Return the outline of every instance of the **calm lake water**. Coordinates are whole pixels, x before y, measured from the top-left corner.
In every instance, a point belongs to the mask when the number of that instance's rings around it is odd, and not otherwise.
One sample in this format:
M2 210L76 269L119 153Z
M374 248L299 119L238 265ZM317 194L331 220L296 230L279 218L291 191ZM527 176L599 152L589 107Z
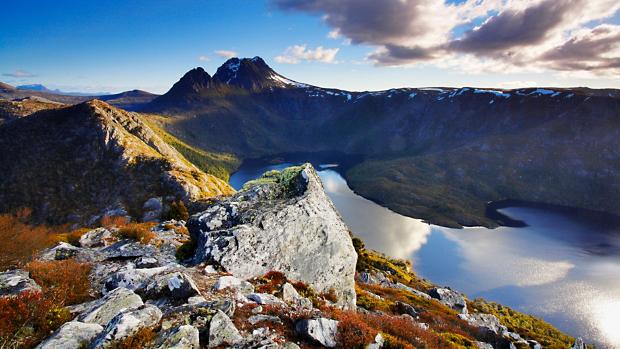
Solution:
M501 227L496 229L476 228L454 229L425 224L418 220L399 215L353 193L339 173L336 161L317 162L313 159L313 163L329 196L351 231L363 240L367 248L382 252L392 257L410 260L417 275L441 286L448 286L472 299L482 297L488 301L495 301L519 311L541 317L561 330L583 338L590 344L596 344L598 348L620 348L620 226L602 226L581 217L546 209L518 207L503 208L500 212L514 219L524 221L529 226L518 228ZM288 163L273 165L262 163L245 163L230 179L231 186L239 190L245 182L256 178L266 171L274 169L280 170L303 162L288 159Z

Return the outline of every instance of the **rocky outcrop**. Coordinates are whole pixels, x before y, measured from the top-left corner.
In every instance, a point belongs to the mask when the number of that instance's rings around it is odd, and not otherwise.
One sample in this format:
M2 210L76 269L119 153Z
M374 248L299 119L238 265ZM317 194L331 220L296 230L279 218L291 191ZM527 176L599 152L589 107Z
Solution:
M261 276L272 270L284 272L290 280L308 283L316 292L323 293L333 289L338 298L338 304L352 309L355 303L354 280L355 264L357 259L347 227L327 196L312 165L306 164L300 167L285 169L282 173L276 172L267 173L257 181L249 182L244 189L231 198L217 203L208 210L190 217L187 224L192 238L199 242L194 263L205 261L216 262L235 276L244 279Z
M445 288L440 288L436 287L429 291L429 295L433 298L438 300L440 303L445 305L463 314L468 314L467 305L464 297L459 293L455 291Z
M98 324L75 322L66 322L61 328L56 331L35 349L67 349L86 348L88 344L96 338L103 331L103 327Z
M113 318L107 324L103 331L96 338L91 348L96 349L101 349L111 347L115 341L121 340L130 336L136 333L143 328L152 328L157 325L162 316L162 312L158 307L151 305L142 305L137 307L123 309Z
M41 291L41 287L37 285L35 281L29 277L29 271L21 270L13 270L0 273L0 297L5 296L12 295L16 295L28 291Z

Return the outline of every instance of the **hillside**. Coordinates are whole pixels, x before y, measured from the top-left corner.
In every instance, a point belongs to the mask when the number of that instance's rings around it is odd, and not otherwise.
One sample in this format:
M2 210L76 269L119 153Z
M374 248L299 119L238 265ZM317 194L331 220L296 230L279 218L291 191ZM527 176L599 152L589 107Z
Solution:
M0 125L0 156L3 160L0 164L0 211L5 212L21 207L32 208L37 218L54 223L76 221L83 222L104 214L129 215L139 221L148 210L142 206L151 198L163 198L164 206L181 199L185 203L207 197L229 194L235 192L225 182L211 175L205 174L186 160L183 156L163 141L144 123L139 115L114 108L101 101L91 101L73 106L41 111Z
M403 214L447 226L498 225L484 216L487 201L509 198L587 208L620 215L620 192L608 183L618 183L617 138L620 104L613 90L535 88L507 90L466 88L407 88L373 92L352 92L322 88L296 82L277 74L258 57L251 59L232 59L223 64L212 77L200 67L190 71L165 94L155 99L141 111L160 115L157 119L162 129L194 148L209 152L228 153L243 159L287 152L335 151L363 156L367 161L347 171L347 179L356 192Z

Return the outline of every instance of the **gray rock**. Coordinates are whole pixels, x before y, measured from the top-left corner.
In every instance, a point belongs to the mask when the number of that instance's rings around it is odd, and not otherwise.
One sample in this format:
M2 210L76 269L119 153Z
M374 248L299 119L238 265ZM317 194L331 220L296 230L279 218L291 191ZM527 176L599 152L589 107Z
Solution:
M394 288L404 290L412 293L415 295L424 299L430 300L432 298L428 294L424 293L413 288L407 286L401 283L397 283L392 286L392 288Z
M488 343L484 342L474 341L474 345L479 349L494 349L492 345Z
M111 232L104 228L97 228L86 233L81 236L79 242L80 247L86 248L90 248L101 247L106 245L104 239L112 237Z
M467 307L466 302L463 296L459 293L446 288L440 288L434 287L428 294L433 298L439 300L440 303L447 306L452 309L457 311L463 314L467 314Z
M121 340L133 335L142 329L155 327L158 323L162 316L162 312L156 306L150 305L144 305L137 307L124 309L118 314L107 324L102 333L97 336L91 348L95 349L108 348L113 345L113 341Z
M96 251L89 249L82 248L76 247L64 242L60 242L50 248L43 250L40 255L40 259L45 261L60 260L72 259L73 258L79 261L95 261L100 259L100 254Z
M581 337L580 337L576 339L574 344L568 349L585 349L587 348L586 345Z
M190 297L187 299L187 303L190 305L194 305L204 303L206 302L206 299L204 297L200 296L192 296L194 297Z
M206 273L211 274L215 274L219 272L211 265L207 265L204 270L205 272Z
M375 341L367 346L366 349L381 349L385 343L385 341L381 334L379 333L378 333L375 338Z
M89 303L89 307L80 314L78 318L78 321L86 323L95 323L104 326L122 310L126 308L133 308L143 305L143 302L141 298L131 290L124 288L116 288L102 298Z
M505 326L501 325L499 319L495 316L491 314L459 314L458 317L463 320L467 321L471 325L476 326L496 334L502 335L502 333L507 332L507 328Z
M527 342L530 348L533 349L543 349L543 348L540 344L540 343L534 340L527 340Z
M282 300L274 296L274 295L262 293L258 294L253 293L248 295L247 298L261 305L280 306L284 306L285 304Z
M214 317L211 320L209 328L209 341L208 348L214 348L225 342L233 344L242 340L243 338L239 333L237 329L233 323L227 315L222 312L219 309Z
M282 298L284 302L291 304L295 307L300 308L307 308L311 309L313 306L311 301L307 298L300 296L294 287L290 283L286 283L282 289Z
M233 276L221 276L215 284L213 288L215 290L223 290L227 288L233 289L242 294L246 295L254 292L254 286L250 283L244 280L242 280Z
M337 305L349 308L355 308L354 273L357 258L346 225L327 196L316 173L310 163L299 167L284 170L278 183L251 185L231 198L200 214L192 216L187 223L191 236L198 239L198 248L193 262L215 261L238 278L245 279L262 276L272 270L283 271L290 280L308 283L318 294L334 289L339 300Z
M105 281L104 286L102 292L104 295L111 291L120 287L122 288L126 288L131 290L135 290L145 281L146 277L134 269L130 269L118 272L113 274Z
M37 285L35 281L29 277L29 272L21 269L17 269L0 273L0 296L15 295L19 294L26 291L41 291L41 287Z
M194 326L188 325L184 325L182 326L176 326L159 334L156 339L156 343L155 347L159 349L196 349L200 348L199 335L199 331Z
M192 279L187 274L180 272L175 272L169 274L157 275L144 282L141 286L136 289L136 292L142 295L146 299L157 299L165 297L171 297L177 299L185 299L196 295L200 295L200 292Z
M144 245L134 242L130 239L125 239L107 247L100 251L106 254L106 259L127 258L133 258L145 256L151 256L155 251L153 247Z
M103 331L103 326L96 324L89 324L78 322L68 322L64 324L43 342L36 347L36 349L76 349L87 345Z
M279 317L275 316L265 315L260 314L258 315L254 315L248 318L248 320L252 325L256 325L255 324L263 321L275 323L281 323L281 319Z
M296 332L300 335L317 342L326 347L331 348L335 347L337 343L338 333L338 321L322 318L317 319L301 320L296 324Z
M143 256L143 257L138 258L134 263L135 264L136 268L151 268L160 267L159 262L156 258Z
M426 309L420 307L414 306L409 305L409 304L396 301L395 304L396 309L402 314L406 314L410 316L415 319L416 318L422 313L427 313Z
M145 213L142 218L142 222L146 222L157 221L160 219L163 212L163 206L162 197L152 198L145 202L143 206L143 210Z

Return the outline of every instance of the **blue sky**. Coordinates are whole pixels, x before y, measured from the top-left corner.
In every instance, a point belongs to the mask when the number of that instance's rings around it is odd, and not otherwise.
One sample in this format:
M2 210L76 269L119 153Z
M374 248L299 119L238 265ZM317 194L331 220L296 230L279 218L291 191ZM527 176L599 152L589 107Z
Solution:
M213 75L229 54L244 57L260 56L277 72L293 80L320 86L357 91L386 89L400 87L463 87L582 86L620 88L620 3L616 0L493 0L448 1L436 0L327 0L165 1L20 1L5 1L0 19L0 80L13 86L38 83L50 88L70 92L119 92L138 88L155 93L164 93L188 70L200 66Z

